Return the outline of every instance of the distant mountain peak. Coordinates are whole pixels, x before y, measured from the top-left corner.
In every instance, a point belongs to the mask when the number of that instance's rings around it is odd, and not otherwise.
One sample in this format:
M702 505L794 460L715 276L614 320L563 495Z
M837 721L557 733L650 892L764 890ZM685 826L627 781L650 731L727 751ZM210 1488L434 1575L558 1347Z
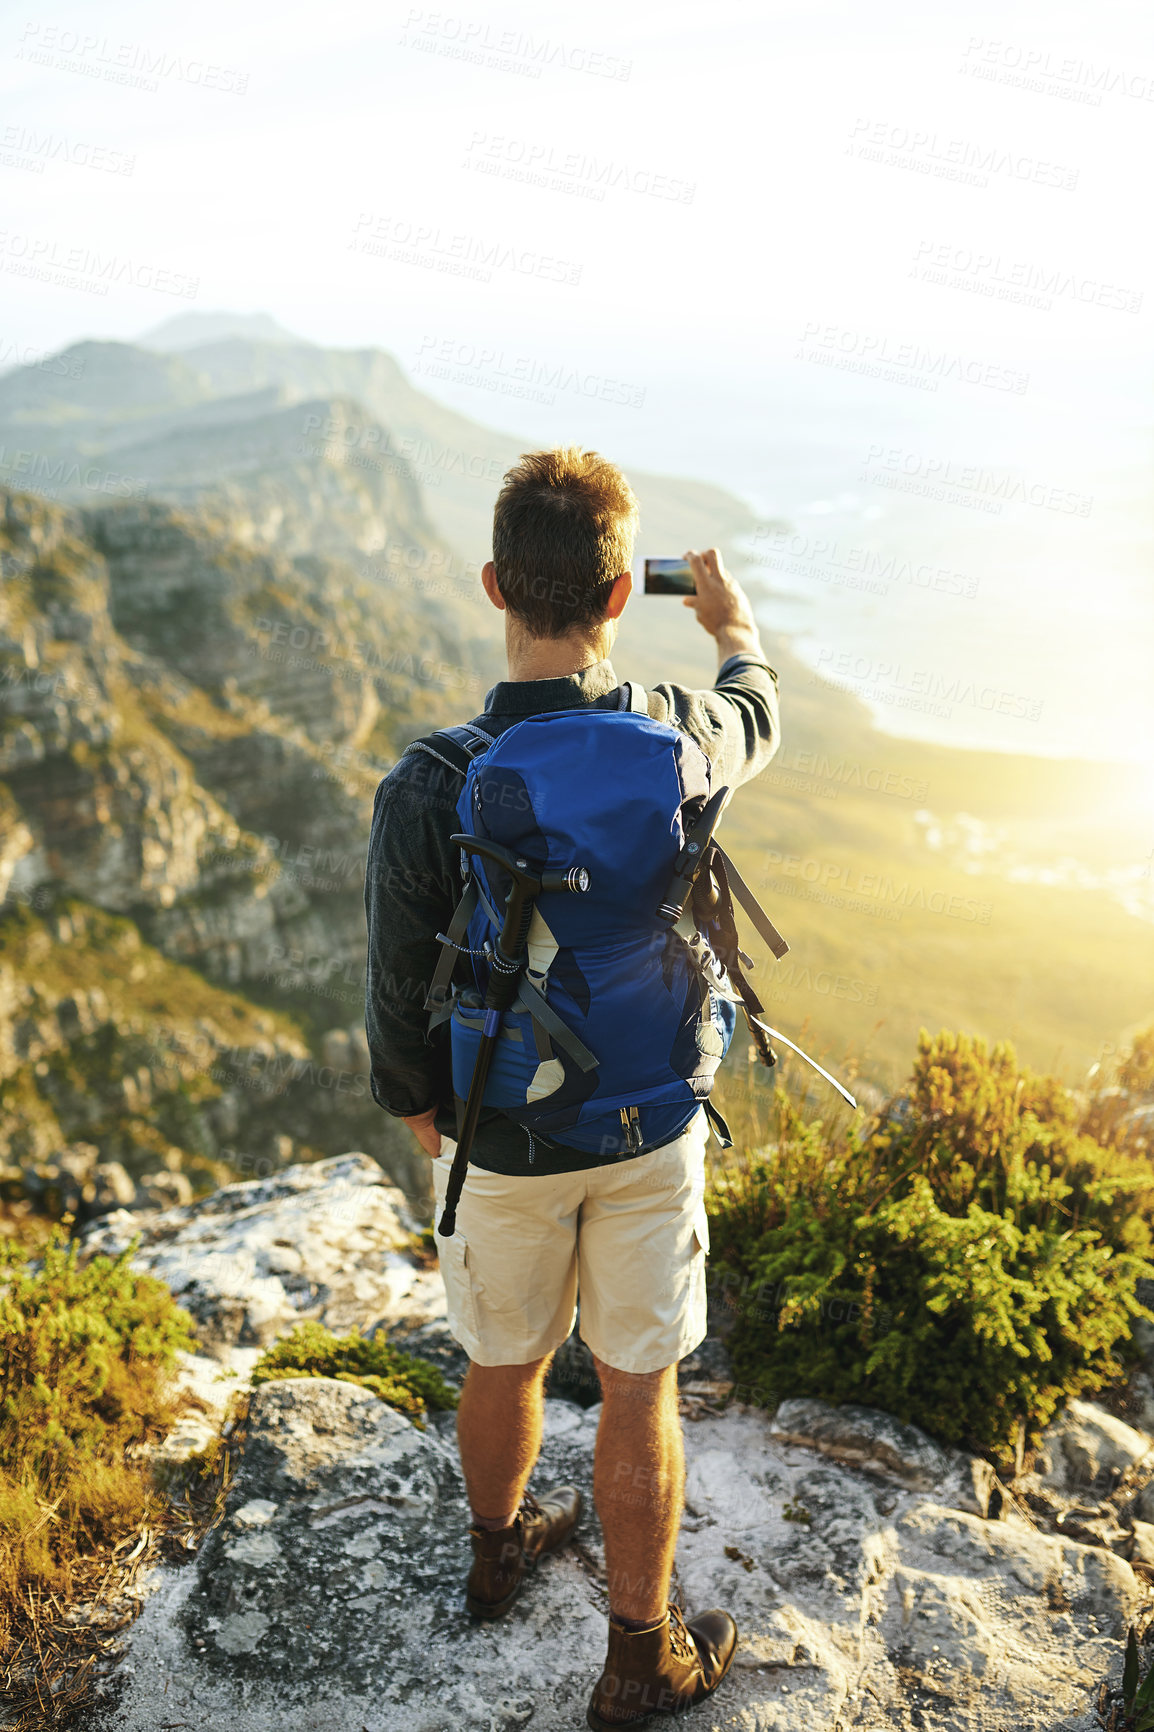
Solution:
M307 341L278 324L271 316L264 312L240 313L219 310L215 311L196 311L175 315L136 339L139 346L162 352L184 351L232 337L240 337L262 342L299 345Z

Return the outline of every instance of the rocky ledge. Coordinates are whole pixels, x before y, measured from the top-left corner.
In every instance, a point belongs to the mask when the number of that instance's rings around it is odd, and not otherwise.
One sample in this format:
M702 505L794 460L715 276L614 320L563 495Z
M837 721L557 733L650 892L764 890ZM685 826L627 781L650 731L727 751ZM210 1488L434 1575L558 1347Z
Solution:
M1006 1488L982 1465L869 1408L786 1401L775 1414L689 1395L686 1404L687 1493L675 1588L688 1610L727 1605L742 1629L735 1669L715 1698L691 1716L699 1732L908 1728L1090 1732L1098 1683L1119 1666L1124 1631L1148 1606L1143 1485L1153 1469L1150 1436L1090 1403L1078 1403L1049 1435L1035 1472ZM246 1450L223 1517L190 1566L164 1566L91 1722L96 1732L152 1732L161 1724L255 1732L442 1732L576 1729L604 1653L606 1600L601 1536L590 1496L598 1407L550 1397L538 1484L574 1481L587 1499L576 1543L544 1563L508 1619L476 1627L463 1613L467 1517L449 1415L434 1415L422 1432L361 1387L327 1378L266 1383L252 1395ZM230 1387L210 1378L248 1368L261 1343L307 1313L338 1327L405 1326L448 1366L439 1281L376 1164L348 1155L147 1219L140 1262L169 1280L211 1333L212 1356L185 1365L210 1408ZM112 1216L89 1237L112 1250L130 1225Z

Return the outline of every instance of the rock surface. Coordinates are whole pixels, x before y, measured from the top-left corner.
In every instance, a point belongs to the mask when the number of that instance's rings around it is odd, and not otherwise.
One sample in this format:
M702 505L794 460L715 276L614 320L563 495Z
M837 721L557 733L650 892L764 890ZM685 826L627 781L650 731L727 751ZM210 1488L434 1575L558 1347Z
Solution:
M772 1424L772 1434L783 1442L802 1444L848 1464L893 1477L915 1490L934 1490L940 1500L983 1517L988 1514L997 1479L989 1463L940 1446L916 1428L878 1410L852 1404L837 1407L816 1399L794 1399L780 1403Z
M1133 1462L1108 1500L1091 1507L1028 1476L1010 1492L987 1469L875 1409L786 1401L775 1414L735 1404L722 1413L725 1356L712 1337L683 1369L687 1486L674 1589L690 1612L720 1603L737 1616L742 1638L731 1679L693 1718L701 1732L907 1728L1090 1732L1092 1691L1118 1661L1127 1624L1149 1602L1154 1530L1135 1520ZM549 1398L538 1486L572 1480L587 1499L575 1546L546 1561L507 1621L477 1628L463 1614L467 1516L449 1413L432 1416L424 1433L359 1386L328 1379L274 1381L252 1394L246 1450L222 1520L191 1565L160 1567L122 1665L106 1682L92 1732L150 1732L161 1723L247 1732L444 1732L576 1728L604 1654L606 1601L601 1532L592 1505L592 1454L600 1412L576 1363L568 1374L577 1399ZM86 1245L116 1251L142 1226L137 1262L165 1278L201 1321L201 1353L184 1357L184 1381L201 1403L163 1448L165 1464L205 1442L230 1393L246 1381L263 1344L309 1315L339 1330L383 1324L457 1374L462 1363L445 1344L443 1286L412 1233L402 1197L365 1155L353 1154L225 1189L198 1203L141 1217L122 1212L88 1229ZM1145 1438L1091 1404L1079 1403L1048 1435L1046 1459L1061 1456L1068 1438L1107 1440L1129 1460Z
M226 1186L199 1202L158 1212L115 1211L93 1224L84 1237L85 1250L117 1255L139 1236L135 1266L162 1279L197 1322L201 1352L246 1373L253 1362L243 1351L264 1347L305 1319L315 1320L340 1333L377 1324L414 1326L444 1315L444 1291L436 1269L424 1266L414 1251L415 1226L402 1193L388 1183L377 1162L361 1152L290 1167L274 1177Z
M546 1561L506 1622L475 1627L462 1612L467 1520L448 1415L422 1433L361 1388L328 1379L264 1384L252 1401L248 1447L224 1517L191 1568L165 1571L132 1636L130 1656L94 1725L101 1732L152 1732L160 1722L258 1732L313 1728L353 1732L438 1732L530 1726L537 1732L577 1727L604 1652L606 1604L600 1531L588 1505L574 1547ZM763 1412L738 1409L686 1424L687 1498L677 1564L678 1587L689 1609L728 1605L742 1629L737 1663L717 1697L693 1715L700 1732L834 1727L1086 1728L1091 1689L1109 1668L1143 1591L1128 1564L1108 1552L1038 1533L1016 1520L990 1522L776 1436ZM550 1400L538 1484L575 1480L588 1500L598 1409Z
M1129 1471L1139 1466L1154 1448L1149 1436L1094 1404L1074 1399L1045 1433L1037 1465L1043 1484L1066 1494L1104 1495L1112 1491Z

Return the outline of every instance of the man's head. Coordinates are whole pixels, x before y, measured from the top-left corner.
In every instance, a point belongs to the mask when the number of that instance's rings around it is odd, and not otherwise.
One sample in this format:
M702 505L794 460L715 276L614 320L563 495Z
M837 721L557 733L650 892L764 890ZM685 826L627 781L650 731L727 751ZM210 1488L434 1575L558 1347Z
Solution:
M563 448L526 454L507 473L494 511L493 560L486 568L486 588L497 605L505 607L519 632L533 639L592 638L621 612L631 588L630 571L638 519L637 502L621 471L594 452Z

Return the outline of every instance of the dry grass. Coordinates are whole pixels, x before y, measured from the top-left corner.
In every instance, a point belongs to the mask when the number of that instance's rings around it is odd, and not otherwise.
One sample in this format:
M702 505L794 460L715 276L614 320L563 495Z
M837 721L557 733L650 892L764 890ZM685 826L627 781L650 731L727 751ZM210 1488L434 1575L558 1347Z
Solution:
M19 1727L72 1726L96 1679L118 1653L118 1634L136 1616L142 1602L141 1576L168 1535L186 1553L189 1538L211 1523L218 1499L213 1479L228 1480L230 1446L215 1449L177 1496L166 1496L153 1477L151 1457L188 1399L173 1382L177 1351L191 1344L188 1319L162 1283L131 1270L129 1250L116 1259L98 1255L82 1263L61 1225L40 1246L22 1239L0 1239L0 1668L4 1697Z
M190 1460L165 1494L156 1487L148 1461L125 1464L117 1537L111 1527L103 1542L88 1553L69 1558L66 1576L50 1588L43 1580L23 1579L18 1594L6 1594L6 1640L0 1654L0 1695L7 1706L9 1732L82 1732L98 1685L112 1674L123 1653L122 1635L143 1608L148 1572L159 1562L189 1562L222 1515L245 1439L247 1396L237 1397L220 1436L203 1454ZM60 1511L50 1504L40 1513L45 1526L59 1519Z

